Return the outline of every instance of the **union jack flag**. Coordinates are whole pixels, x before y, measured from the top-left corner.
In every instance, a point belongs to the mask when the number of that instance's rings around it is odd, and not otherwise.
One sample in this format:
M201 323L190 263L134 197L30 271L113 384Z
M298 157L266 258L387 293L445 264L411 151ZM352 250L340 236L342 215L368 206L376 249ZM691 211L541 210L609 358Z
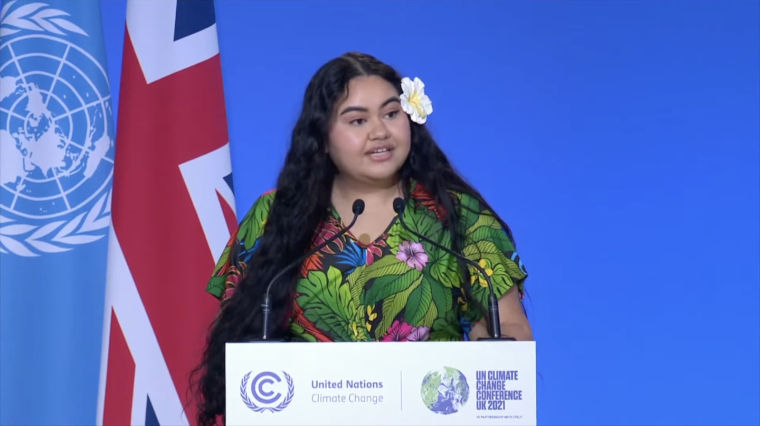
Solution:
M207 328L218 310L218 303L202 290L236 225L231 166L217 31L213 0L193 1L170 0L154 1L128 0L116 143L112 216L108 258L106 302L97 423L105 425L171 425L194 424L195 410L188 402L188 373L199 363Z

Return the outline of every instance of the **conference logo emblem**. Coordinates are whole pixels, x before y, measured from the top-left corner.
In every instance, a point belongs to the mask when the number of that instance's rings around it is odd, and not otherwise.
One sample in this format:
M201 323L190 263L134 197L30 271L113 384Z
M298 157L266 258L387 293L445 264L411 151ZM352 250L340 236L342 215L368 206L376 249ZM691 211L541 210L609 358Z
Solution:
M24 3L9 1L0 10L0 168L0 252L26 257L69 251L107 236L110 220L110 185L113 174L113 154L114 128L112 121L110 90L106 71L98 60L78 43L95 46L94 40L71 20L70 14L42 2Z
M254 372L249 372L243 376L240 386L240 396L244 404L250 409L255 412L262 412L266 411L279 412L285 409L291 403L294 396L294 386L292 377L283 371L281 376L273 372L266 371L258 374L251 380L250 377Z
M462 372L452 367L443 367L442 369L431 371L424 377L421 386L421 398L426 407L435 413L445 415L454 414L461 410L468 401L470 389L466 378Z

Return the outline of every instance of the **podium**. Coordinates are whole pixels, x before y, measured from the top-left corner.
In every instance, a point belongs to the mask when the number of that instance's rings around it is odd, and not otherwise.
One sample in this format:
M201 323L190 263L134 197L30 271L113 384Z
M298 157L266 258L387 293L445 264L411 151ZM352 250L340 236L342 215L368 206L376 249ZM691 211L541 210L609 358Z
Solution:
M347 425L536 425L536 357L535 342L493 341L428 342L281 343L275 342L227 343L226 348L226 425L234 425Z

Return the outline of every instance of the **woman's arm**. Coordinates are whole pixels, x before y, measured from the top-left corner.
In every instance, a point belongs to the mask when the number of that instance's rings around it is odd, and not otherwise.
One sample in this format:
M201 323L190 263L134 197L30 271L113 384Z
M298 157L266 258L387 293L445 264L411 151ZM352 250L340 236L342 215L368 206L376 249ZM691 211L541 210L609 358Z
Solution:
M499 299L498 304L502 336L514 338L519 341L533 341L533 334L530 324L524 312L517 286L513 286ZM472 328L469 334L470 340L476 340L480 338L487 338L491 337L487 329L488 319L487 317L477 322Z

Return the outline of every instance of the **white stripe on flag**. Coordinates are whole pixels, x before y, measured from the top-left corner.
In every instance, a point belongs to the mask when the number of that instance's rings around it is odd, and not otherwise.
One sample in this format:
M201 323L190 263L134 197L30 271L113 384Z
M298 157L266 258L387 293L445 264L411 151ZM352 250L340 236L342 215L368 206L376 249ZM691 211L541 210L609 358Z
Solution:
M229 142L220 148L179 165L181 172L197 214L209 247L212 259L218 259L225 248L230 234L217 192L229 203L231 210L235 207L234 196L224 177L232 173L230 155L230 146Z
M128 32L145 77L148 84L211 58L219 52L217 30L216 23L196 33L176 41L174 39L177 1L167 1L129 1L127 9L127 22Z
M107 274L107 292L106 315L110 320L110 310L112 305L135 363L135 389L131 425L141 425L145 423L147 397L149 396L160 425L189 425L186 415L156 337L119 243L115 232L112 226L110 233ZM98 424L102 424L105 386L105 373L101 377L101 389L98 404ZM106 356L101 362L107 365L107 347L103 352ZM104 338L103 344L107 346L109 342Z

